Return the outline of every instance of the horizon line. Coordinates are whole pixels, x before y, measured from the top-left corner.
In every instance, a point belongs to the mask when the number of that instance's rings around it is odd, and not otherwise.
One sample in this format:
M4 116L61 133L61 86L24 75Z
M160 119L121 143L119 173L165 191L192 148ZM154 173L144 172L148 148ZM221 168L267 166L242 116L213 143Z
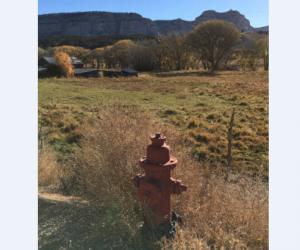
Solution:
M153 21L167 21L180 20L188 22L195 21L197 17L201 16L204 12L209 11L213 11L219 14L221 14L226 13L231 11L233 12L237 12L241 14L243 16L249 21L251 26L254 28L260 28L265 27L270 25L268 24L257 27L252 26L251 22L252 21L248 19L247 16L242 13L238 10L229 9L228 11L219 12L212 9L208 9L203 11L202 12L199 16L197 16L192 20L188 20L180 18L180 17L172 19L152 19L148 17L146 17L141 14L137 12L118 12L102 10L98 10L82 11L58 12L46 13L38 13L38 16L47 15L53 15L66 14L85 13L105 13L124 14L136 14L144 18L149 19Z

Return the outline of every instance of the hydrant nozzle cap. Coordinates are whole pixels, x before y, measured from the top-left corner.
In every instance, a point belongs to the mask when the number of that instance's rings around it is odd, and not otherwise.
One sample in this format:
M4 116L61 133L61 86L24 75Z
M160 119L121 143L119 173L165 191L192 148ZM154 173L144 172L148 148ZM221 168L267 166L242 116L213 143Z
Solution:
M162 134L158 132L156 133L155 134L150 136L151 142L152 140L152 145L161 146L163 145L166 140L166 137L162 135L160 135Z

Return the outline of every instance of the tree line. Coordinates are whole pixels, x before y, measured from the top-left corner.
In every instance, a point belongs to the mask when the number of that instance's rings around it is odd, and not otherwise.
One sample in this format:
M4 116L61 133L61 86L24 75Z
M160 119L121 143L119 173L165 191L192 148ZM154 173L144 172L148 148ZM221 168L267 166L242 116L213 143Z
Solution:
M131 67L141 71L170 70L185 70L202 68L212 73L220 69L230 69L235 65L244 70L256 70L257 66L262 63L265 70L268 70L268 39L267 35L258 34L240 33L234 25L228 22L217 20L213 20L201 23L197 26L190 33L184 34L173 34L135 41L128 39L119 40L113 44L93 49L88 49L81 47L68 45L52 47L45 49L39 48L39 57L46 55L56 55L62 52L82 59L85 64L98 68L116 68Z

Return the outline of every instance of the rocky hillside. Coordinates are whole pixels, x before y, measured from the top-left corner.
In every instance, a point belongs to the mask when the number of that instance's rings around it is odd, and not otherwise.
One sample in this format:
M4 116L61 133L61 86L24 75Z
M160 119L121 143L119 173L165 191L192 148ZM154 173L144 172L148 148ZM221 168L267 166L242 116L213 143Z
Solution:
M213 19L219 19L228 21L234 23L240 30L247 31L253 31L255 30L250 24L249 20L247 19L237 11L231 11L220 13L213 11L206 11L193 21L186 21L181 19L171 20L160 20L154 21L135 13L122 13L100 12L90 12L68 13L51 14L39 15L38 21L39 23L39 38L45 38L53 36L117 36L140 35L145 35L149 36L161 34L166 34L172 32L185 32L189 31L200 22Z
M258 32L269 32L269 26L265 26L263 27L255 28L255 31Z
M215 19L227 21L235 24L238 29L242 31L254 31L254 29L251 25L249 20L243 15L241 14L237 11L231 10L227 12L219 13L215 11L210 11L210 10L202 13L202 15L196 18L195 21L197 23L209 20Z

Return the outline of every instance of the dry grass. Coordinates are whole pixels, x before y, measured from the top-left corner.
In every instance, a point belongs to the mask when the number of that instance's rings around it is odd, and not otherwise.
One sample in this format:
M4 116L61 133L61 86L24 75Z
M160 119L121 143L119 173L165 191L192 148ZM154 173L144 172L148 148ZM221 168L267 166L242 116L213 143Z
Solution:
M46 148L39 151L38 162L39 166L38 171L38 183L40 187L55 187L59 185L60 173L59 167L60 167L53 152L48 148Z
M169 242L173 249L195 249L191 244L197 242L201 243L205 242L207 246L217 249L268 249L268 194L266 185L258 180L254 181L249 179L241 179L235 183L226 183L223 178L212 176L207 176L204 172L198 181L191 177L189 179L189 191L185 197L180 198L176 207L180 212L185 220L184 226L178 230L178 234L173 241ZM189 239L192 239L191 243Z
M111 224L106 226L105 243L116 246L112 249L125 249L195 249L268 249L268 194L267 185L259 179L250 179L249 177L233 176L231 182L225 182L222 174L211 164L200 164L191 158L189 153L184 145L184 137L173 129L163 129L159 124L148 117L137 112L135 107L118 105L110 107L102 107L90 122L81 127L82 138L79 149L77 150L65 171L72 183L70 191L79 194L83 197L99 204L103 207L109 208L112 212L111 219ZM144 235L140 233L137 226L142 220L142 212L136 199L136 190L131 180L134 175L140 172L137 162L140 157L144 155L149 134L161 130L168 138L168 142L174 155L180 160L172 176L182 179L184 183L188 185L188 191L177 197L173 197L173 209L180 214L184 221L183 227L177 228L177 234L173 240L159 239L150 234ZM99 220L99 225L104 221ZM82 245L83 249L88 245ZM97 237L92 234L91 238Z
M127 78L65 79L44 79L40 81L39 95L40 101L39 113L47 135L45 137L53 146L58 151L64 156L71 152L81 138L77 127L94 113L97 106L120 102L124 105L131 105L140 107L137 112L145 112L154 119L158 119L167 125L182 131L188 142L189 147L193 150L193 155L201 161L208 161L224 165L227 152L226 144L227 138L227 129L232 108L236 110L235 125L233 129L233 172L247 174L255 176L257 172L263 172L264 178L268 180L268 76L266 72L220 72L213 76L199 75L188 72L182 75L171 74L167 77L143 76L136 78ZM205 142L201 141L203 136Z
M90 122L81 128L82 137L80 145L80 149L76 151L75 159L81 179L80 182L87 194L98 199L100 193L101 199L105 199L104 194L107 193L110 200L115 194L120 198L128 196L127 192L133 188L132 184L128 182L138 170L138 159L144 154L145 144L149 136L151 129L151 124L148 117L138 114L135 107L125 107L121 105L113 105L115 106L103 108L97 111L91 125Z

